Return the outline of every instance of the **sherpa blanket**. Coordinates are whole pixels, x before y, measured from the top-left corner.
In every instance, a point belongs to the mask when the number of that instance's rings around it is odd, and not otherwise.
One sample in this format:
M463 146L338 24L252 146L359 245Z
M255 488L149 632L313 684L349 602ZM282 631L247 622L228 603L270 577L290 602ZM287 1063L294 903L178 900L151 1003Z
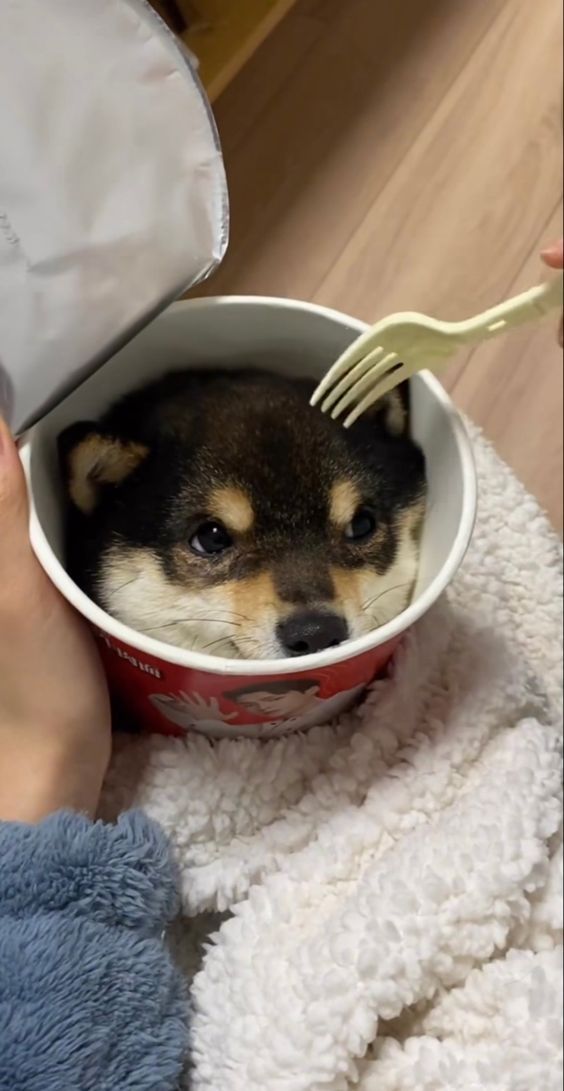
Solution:
M480 512L472 547L448 597L415 627L399 655L394 677L375 684L361 707L330 726L264 744L251 741L210 743L204 738L123 740L107 780L106 814L136 802L161 823L173 842L182 871L185 922L174 935L176 950L193 982L193 1054L186 1085L196 1091L535 1091L556 1091L562 1080L561 1019L561 549L558 541L535 503L480 437L474 436L480 483Z

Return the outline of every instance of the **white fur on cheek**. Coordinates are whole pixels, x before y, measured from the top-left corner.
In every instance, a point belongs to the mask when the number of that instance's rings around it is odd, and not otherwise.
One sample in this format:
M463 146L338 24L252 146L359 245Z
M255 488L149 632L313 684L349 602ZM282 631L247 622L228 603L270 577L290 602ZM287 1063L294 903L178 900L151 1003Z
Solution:
M363 599L364 609L359 613L345 602L344 610L349 627L351 639L364 635L385 624L404 610L410 601L417 575L419 559L419 543L414 539L410 527L406 526L401 532L395 560L388 570L382 575L368 571L364 580Z
M157 557L149 550L114 547L103 557L98 587L100 602L108 613L136 631L174 645L192 650L231 657L238 656L232 638L240 622L233 615L220 586L207 588L205 592L191 592L171 581L164 572Z
M211 586L202 591L191 591L173 582L164 572L157 556L148 549L123 548L115 546L102 558L98 588L99 601L108 613L136 631L179 647L212 655L246 659L275 659L283 657L284 651L276 637L277 614L274 608L245 619L232 608L229 595L222 585ZM407 519L400 531L396 558L387 572L381 576L369 570L361 580L362 610L357 602L339 601L336 605L342 610L347 621L351 639L367 634L398 615L409 601L417 575L419 546L412 533L412 523Z
M116 547L109 550L102 559L98 587L99 600L108 613L136 631L173 645L204 653L232 658L259 659L280 658L284 654L275 636L277 618L274 610L247 622L232 607L228 597L221 585L211 586L204 591L194 592L172 582L164 572L157 556L149 550Z

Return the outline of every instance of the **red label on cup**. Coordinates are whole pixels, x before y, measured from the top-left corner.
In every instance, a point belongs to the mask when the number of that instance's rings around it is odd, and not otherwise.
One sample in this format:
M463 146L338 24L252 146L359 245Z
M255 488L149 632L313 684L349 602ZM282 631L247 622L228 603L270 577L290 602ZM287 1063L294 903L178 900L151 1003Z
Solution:
M189 731L195 731L212 738L229 737L272 738L327 722L354 704L368 684L388 667L401 636L361 654L323 668L285 673L276 673L276 661L272 661L272 672L258 676L244 672L244 660L237 675L179 666L144 653L98 630L96 634L112 692L126 709L139 729L162 734L183 735Z

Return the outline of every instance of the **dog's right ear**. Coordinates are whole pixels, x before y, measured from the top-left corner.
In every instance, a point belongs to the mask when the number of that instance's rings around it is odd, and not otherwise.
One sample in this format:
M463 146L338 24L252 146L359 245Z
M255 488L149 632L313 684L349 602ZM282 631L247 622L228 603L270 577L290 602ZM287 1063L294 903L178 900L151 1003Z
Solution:
M409 430L409 410L410 406L409 391L409 382L404 382L387 394L364 413L366 419L370 421L376 426L381 428L389 435L398 437L407 434Z
M80 422L69 427L58 437L59 456L68 495L74 506L85 515L92 514L100 499L103 489L121 484L141 463L149 453L149 448L143 444L120 438L106 432L93 422Z

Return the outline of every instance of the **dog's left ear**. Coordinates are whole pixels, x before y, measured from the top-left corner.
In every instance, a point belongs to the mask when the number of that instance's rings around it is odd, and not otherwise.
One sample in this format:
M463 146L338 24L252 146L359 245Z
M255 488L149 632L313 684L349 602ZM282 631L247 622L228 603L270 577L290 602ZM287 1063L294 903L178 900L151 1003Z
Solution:
M75 507L85 515L91 514L97 506L104 488L121 484L141 463L149 453L149 448L143 444L105 433L96 423L80 422L65 430L59 438L59 454L69 498Z
M409 383L405 382L374 404L365 414L365 419L379 427L392 436L402 436L407 434L409 429Z

